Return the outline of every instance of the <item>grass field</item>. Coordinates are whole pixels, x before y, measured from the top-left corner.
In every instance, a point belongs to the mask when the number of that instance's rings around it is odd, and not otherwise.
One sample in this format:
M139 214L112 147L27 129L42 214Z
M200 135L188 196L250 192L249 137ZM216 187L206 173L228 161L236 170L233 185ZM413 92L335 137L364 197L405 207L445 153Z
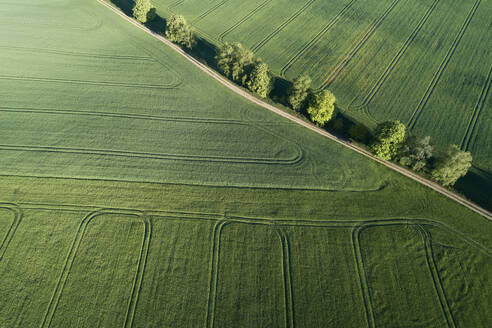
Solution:
M356 327L382 327L402 325L409 327L489 327L492 323L491 246L491 222L433 191L324 138L247 102L215 82L163 45L94 1L69 0L31 1L1 2L0 57L7 65L0 66L0 284L0 327ZM248 6L267 8L275 2L248 2ZM205 23L209 15L195 14L198 22Z
M490 132L492 113L490 90L492 66L492 35L490 31L492 8L490 1L476 0L459 1L423 0L416 1L396 0L372 1L367 0L307 1L303 0L287 1L283 0L249 1L230 0L224 1L193 1L155 0L159 13L165 17L173 13L183 14L203 37L218 45L226 41L238 41L250 48L269 64L274 73L291 80L302 74L311 75L315 88L328 88L336 94L339 106L346 115L373 127L378 122L390 119L398 119L405 123L412 133L422 136L430 135L437 145L456 144L473 154L475 168L492 174L492 141ZM492 178L481 179L492 189ZM119 3L131 3L131 0L113 0Z

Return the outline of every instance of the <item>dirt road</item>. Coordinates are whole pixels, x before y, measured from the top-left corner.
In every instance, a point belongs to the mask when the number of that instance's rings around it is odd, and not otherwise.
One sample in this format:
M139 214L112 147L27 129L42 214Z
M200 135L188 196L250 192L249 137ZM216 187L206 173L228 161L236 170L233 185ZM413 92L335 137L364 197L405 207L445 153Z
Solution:
M393 163L374 157L370 152L347 141L341 140L335 136L324 130L304 121L269 104L264 102L245 91L218 73L196 59L181 49L181 48L160 35L155 33L132 18L128 17L117 8L107 3L103 0L97 0L97 1L135 26L164 43L200 69L226 87L245 98L258 105L307 128L363 155L416 181L452 199L475 212L492 221L492 213L467 200L459 195L450 191L443 187Z

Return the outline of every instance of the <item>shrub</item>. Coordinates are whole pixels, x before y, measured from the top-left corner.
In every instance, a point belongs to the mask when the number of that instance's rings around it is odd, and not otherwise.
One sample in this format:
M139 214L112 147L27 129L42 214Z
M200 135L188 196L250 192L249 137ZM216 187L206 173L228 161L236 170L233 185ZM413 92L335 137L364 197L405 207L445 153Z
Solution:
M378 125L375 131L374 141L371 146L373 153L378 157L382 159L389 160L393 159L397 154L399 150L402 146L405 139L406 129L404 125L399 121L388 121L382 123Z
M139 22L144 23L151 21L155 18L156 14L155 13L155 7L154 9L150 1L151 0L137 0L135 1L135 5L133 8L133 15Z
M432 179L444 186L450 186L455 184L455 183L460 177L465 176L472 164L472 156L470 152L461 151L456 145L450 145L437 159L434 168L431 173Z
M226 43L220 48L216 57L217 65L219 69L224 75L228 77L234 81L243 85L247 82L248 78L247 70L253 63L253 54L250 50L243 48L240 43Z
M167 20L166 27L166 31L165 33L167 38L171 41L177 44L185 47L191 49L195 43L193 34L192 29L187 23L184 17L180 15L173 15Z
M289 103L293 109L299 111L303 106L308 95L308 93L311 83L311 79L307 76L303 75L295 79L292 86L289 91L288 100Z
M326 123L332 118L335 108L334 104L336 100L335 96L328 90L324 90L319 92L312 95L309 101L308 106L306 110L310 117L313 122L317 123L322 126Z
M428 167L433 154L433 147L430 143L430 137L428 136L421 139L414 137L408 138L404 145L400 150L399 159L400 164L408 167L417 172L425 171Z
M253 64L251 72L246 83L247 88L257 94L262 98L266 98L270 92L272 87L271 78L268 67L268 65L258 60L257 62Z

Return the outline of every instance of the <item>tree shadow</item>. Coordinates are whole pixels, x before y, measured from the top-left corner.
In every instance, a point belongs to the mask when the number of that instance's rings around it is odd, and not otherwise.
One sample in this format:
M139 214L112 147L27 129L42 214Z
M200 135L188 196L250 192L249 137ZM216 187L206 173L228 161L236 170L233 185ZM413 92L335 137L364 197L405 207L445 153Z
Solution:
M465 177L459 179L454 186L455 191L456 190L482 207L492 212L492 175L484 171L474 167L472 167L469 171Z

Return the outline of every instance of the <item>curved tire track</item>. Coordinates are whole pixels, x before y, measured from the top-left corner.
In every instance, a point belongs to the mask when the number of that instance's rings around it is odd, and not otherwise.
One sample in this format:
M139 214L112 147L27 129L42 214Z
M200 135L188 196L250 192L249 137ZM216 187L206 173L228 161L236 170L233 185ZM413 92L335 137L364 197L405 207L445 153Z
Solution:
M132 327L127 325L129 321L132 322L133 316L139 292L140 286L143 276L143 271L146 264L142 261L147 257L150 240L150 221L143 217L142 212L123 209L116 209L106 210L102 209L93 211L86 215L79 225L73 242L67 255L60 277L54 290L47 309L39 328L46 328L50 327L52 321L57 307L70 273L73 264L79 248L85 234L87 227L92 220L102 215L118 215L133 216L141 219L144 225L144 233L142 246L131 294L132 299L129 302L123 328Z
M1 261L10 243L13 238L18 227L22 220L23 216L23 212L20 207L15 204L9 203L0 203L0 207L9 211L13 213L13 220L4 238L0 243L0 261Z

